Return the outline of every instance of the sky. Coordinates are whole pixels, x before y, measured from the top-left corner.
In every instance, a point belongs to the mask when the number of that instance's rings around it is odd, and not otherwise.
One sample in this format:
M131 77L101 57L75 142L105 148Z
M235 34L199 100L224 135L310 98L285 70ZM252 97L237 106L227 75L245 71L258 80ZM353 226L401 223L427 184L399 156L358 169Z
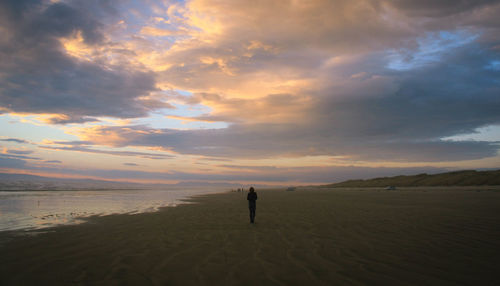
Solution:
M37 175L60 178L86 178L147 183L218 182L279 185L331 183L349 179L406 174L433 173L466 169L500 169L500 1L476 0L421 0L242 1L236 0L137 1L127 0L2 0L0 4L0 172Z

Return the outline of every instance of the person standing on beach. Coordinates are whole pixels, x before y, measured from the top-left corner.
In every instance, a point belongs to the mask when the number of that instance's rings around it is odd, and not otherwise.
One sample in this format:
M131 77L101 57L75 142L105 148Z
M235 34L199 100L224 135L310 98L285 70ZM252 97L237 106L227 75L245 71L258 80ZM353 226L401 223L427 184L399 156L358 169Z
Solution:
M256 210L256 206L257 194L252 186L251 188L250 186L249 192L247 196L247 199L249 203L250 218L250 222L253 223L254 223Z

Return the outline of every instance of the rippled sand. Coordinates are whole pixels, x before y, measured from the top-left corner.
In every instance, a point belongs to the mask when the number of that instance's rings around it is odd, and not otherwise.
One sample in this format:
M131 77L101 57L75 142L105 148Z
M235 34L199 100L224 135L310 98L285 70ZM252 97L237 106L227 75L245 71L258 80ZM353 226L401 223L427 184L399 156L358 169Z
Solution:
M414 188L392 191L373 189L298 190L291 192L267 190L258 190L256 225L249 224L245 193L231 193L194 198L197 203L164 209L159 212L134 215L118 215L94 218L82 225L59 227L50 232L27 236L8 233L0 234L0 285L243 285L500 285L500 276L497 272L500 253L500 193L498 188Z

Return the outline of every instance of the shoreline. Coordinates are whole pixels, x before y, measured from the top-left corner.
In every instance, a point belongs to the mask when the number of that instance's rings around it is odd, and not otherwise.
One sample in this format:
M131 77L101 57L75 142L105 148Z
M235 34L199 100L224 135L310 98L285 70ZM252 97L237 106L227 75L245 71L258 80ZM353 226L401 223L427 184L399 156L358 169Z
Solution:
M0 230L0 249L2 248L3 242L19 237L34 237L40 234L47 233L56 232L61 229L67 227L76 227L85 224L99 223L99 219L109 217L109 218L122 216L126 217L144 214L152 214L161 212L166 209L175 208L184 205L189 205L202 202L196 200L199 198L201 199L206 196L218 195L230 193L232 191L220 191L211 193L190 195L178 200L179 202L173 205L167 205L156 208L154 211L146 211L140 212L132 211L124 213L99 214L95 214L87 216L80 216L74 218L76 222L61 223L45 227L35 228L24 228L8 230Z
M199 189L172 190L164 189L119 190L65 190L35 191L28 190L20 191L0 191L0 233L8 231L33 231L47 229L58 226L82 224L90 217L123 214L129 215L147 212L155 212L164 207L171 207L188 202L190 197L199 195L222 193L226 190L214 189L205 190Z
M336 190L322 189L301 189L291 192L279 190L258 190L256 225L249 224L245 193L229 192L199 195L187 199L188 203L164 208L156 212L127 215L122 214L94 217L84 224L55 227L52 231L29 236L21 236L0 245L0 285L71 284L107 285L112 284L153 285L223 285L323 284L446 285L499 284L495 264L500 254L499 230L500 220L500 194L496 191L453 190L449 188L437 190L378 191L372 192L360 189Z

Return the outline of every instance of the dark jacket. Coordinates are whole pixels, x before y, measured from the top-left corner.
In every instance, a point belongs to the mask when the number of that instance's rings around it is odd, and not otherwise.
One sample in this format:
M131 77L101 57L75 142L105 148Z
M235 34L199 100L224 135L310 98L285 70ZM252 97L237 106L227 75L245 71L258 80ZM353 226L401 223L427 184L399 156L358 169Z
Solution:
M248 199L249 203L255 203L255 202L257 199L257 193L255 192L249 192L247 196L247 201Z

